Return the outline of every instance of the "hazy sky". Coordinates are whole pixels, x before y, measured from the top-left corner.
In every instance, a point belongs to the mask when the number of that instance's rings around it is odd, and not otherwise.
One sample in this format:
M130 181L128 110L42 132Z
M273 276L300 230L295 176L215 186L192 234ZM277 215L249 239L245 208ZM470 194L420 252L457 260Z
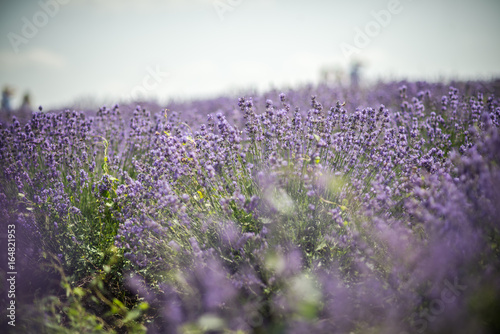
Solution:
M144 94L164 100L173 97L191 97L208 96L250 87L263 89L273 86L283 87L305 82L318 82L321 67L334 67L348 71L348 65L354 57L364 63L364 78L402 78L435 80L439 78L488 78L500 76L500 1L496 0L341 0L123 0L0 0L0 86L9 85L16 89L14 105L18 104L23 93L29 90L35 105L41 104L47 107L58 107L85 96L106 100L119 100Z

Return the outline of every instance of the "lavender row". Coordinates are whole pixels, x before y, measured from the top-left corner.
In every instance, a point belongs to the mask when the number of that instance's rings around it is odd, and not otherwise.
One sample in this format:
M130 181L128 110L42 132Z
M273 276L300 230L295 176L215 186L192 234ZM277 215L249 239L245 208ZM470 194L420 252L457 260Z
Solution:
M472 84L449 88L418 82L397 86L388 84L372 91L336 90L323 86L282 93L267 94L241 98L233 104L216 100L175 105L154 115L139 106L128 115L122 115L118 106L100 109L94 118L83 112L37 113L23 127L17 120L0 131L0 145L2 197L21 204L28 212L22 222L35 250L57 254L76 281L82 281L104 265L112 253L122 258L111 271L124 277L123 285L151 305L149 331L156 332L205 331L299 333L310 331L321 333L378 331L385 332L489 332L498 326L488 313L500 307L499 298L482 299L486 295L498 296L498 218L500 143L498 128L500 100ZM202 120L199 110L211 111ZM308 96L314 88L318 95Z

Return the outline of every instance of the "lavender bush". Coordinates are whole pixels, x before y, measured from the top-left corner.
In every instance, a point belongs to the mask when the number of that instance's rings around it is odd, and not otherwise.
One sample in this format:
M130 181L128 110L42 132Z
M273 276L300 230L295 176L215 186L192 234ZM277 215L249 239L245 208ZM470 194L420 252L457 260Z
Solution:
M234 100L227 98L173 104L155 114L141 107L101 107L94 117L88 112L35 113L25 125L15 119L0 130L1 196L3 215L16 223L23 236L19 251L27 257L24 266L36 267L40 276L54 277L63 284L41 293L35 283L42 278L22 277L33 293L37 307L25 307L30 317L23 322L26 330L69 332L82 327L95 332L211 333L492 333L500 329L496 315L500 310L499 254L500 140L498 131L500 112L495 83L452 83L451 87L440 84L401 82L381 83L363 90L346 87L309 86L283 93L275 91Z

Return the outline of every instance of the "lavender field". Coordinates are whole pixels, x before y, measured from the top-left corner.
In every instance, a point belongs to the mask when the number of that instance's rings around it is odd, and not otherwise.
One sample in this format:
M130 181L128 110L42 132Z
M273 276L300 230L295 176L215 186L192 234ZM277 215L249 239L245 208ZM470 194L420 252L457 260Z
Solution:
M28 117L3 119L0 128L0 217L2 233L15 229L15 249L2 248L2 267L15 255L16 333L480 333L500 333L500 89L498 81L449 83L401 82L379 83L366 88L317 85L283 91L176 103L109 106L94 110L39 111ZM8 290L8 275L2 272L2 290ZM1 317L9 319L9 309L2 307Z

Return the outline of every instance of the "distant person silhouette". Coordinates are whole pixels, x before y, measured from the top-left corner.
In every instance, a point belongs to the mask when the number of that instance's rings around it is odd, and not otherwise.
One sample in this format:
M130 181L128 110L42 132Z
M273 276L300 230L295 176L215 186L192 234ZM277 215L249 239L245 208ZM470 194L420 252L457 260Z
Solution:
M352 63L350 67L350 78L351 86L354 87L358 87L359 85L360 70L362 66L361 62L360 61L356 61Z
M26 112L28 113L32 111L31 104L31 97L29 93L28 92L23 95L22 105L21 103L20 109L21 112Z
M13 91L9 86L5 86L2 92L1 108L3 112L6 112L10 114L11 110L12 112L11 103L11 96L13 95Z

